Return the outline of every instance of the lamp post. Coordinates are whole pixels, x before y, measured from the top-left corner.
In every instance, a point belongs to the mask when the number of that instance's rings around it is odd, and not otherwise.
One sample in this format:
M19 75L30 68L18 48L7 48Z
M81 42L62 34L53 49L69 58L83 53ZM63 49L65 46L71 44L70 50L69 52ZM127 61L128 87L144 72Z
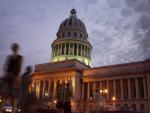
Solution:
M103 97L102 104L103 108L105 105L105 96L108 92L108 90L106 89L102 89L101 88L100 93L102 96Z
M113 108L115 108L115 104L116 98L114 95L112 98L113 106Z

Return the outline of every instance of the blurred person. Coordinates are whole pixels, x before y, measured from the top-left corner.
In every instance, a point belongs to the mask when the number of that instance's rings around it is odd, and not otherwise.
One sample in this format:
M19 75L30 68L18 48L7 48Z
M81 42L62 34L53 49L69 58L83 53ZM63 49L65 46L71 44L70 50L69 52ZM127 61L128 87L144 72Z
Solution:
M28 96L29 92L29 87L31 83L31 80L32 68L31 66L28 66L27 65L26 70L23 74L21 80L21 88L22 96L24 97Z
M58 93L57 91L58 95L57 93L57 99L56 108L58 108L58 109L63 111L63 88L62 84L59 84L58 89Z
M64 103L63 101L64 105L63 104L64 107L64 113L71 113L71 91L69 85L69 83L67 83L65 88L64 91Z
M23 57L22 56L18 54L19 48L19 44L15 43L13 43L11 47L12 53L13 54L9 55L8 56L6 59L4 66L4 75L2 80L3 82L2 88L4 84L6 87L7 85L7 91L6 88L4 93L6 97L9 97L14 101L12 102L13 106L14 111L13 109L13 111L14 113L17 106L18 90L20 86L20 81L19 76L20 78L19 74L20 76L23 61Z
M20 103L22 111L22 112L27 113L34 113L35 111L35 107L38 102L38 101L37 99L34 90L33 92L31 91L30 93L29 88L29 87L31 84L32 83L31 78L32 72L32 68L31 66L27 66L25 71L22 75L21 80L21 96Z

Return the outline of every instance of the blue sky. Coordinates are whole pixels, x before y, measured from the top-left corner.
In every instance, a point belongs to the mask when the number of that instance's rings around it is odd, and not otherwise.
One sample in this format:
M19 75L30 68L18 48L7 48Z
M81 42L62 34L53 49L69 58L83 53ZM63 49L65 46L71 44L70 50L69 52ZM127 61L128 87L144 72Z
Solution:
M91 44L93 45L92 56L92 62L93 66L100 66L117 64L130 62L139 61L150 58L150 4L149 0L74 0L74 6L77 11L77 17L81 19L85 23ZM20 52L24 57L24 67L28 65L33 65L41 63L45 63L50 61L51 53L51 44L54 39L56 39L56 34L59 27L60 23L70 15L70 11L73 6L73 0L0 0L0 64L0 69L1 71L5 60L6 56L11 53L9 49L12 42L16 42L20 44L21 47Z

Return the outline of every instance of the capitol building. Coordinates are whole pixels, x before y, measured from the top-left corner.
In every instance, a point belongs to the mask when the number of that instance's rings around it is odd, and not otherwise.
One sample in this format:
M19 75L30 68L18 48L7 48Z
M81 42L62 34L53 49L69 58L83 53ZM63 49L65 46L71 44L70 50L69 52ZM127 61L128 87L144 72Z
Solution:
M129 107L134 109L138 111L141 111L145 113L150 113L150 60L146 60L137 62L132 62L130 63L113 65L101 67L91 67L91 56L92 46L88 39L88 35L85 24L77 17L77 13L75 9L71 9L70 16L61 23L56 35L57 37L51 45L52 50L50 62L42 64L36 64L34 72L32 75L32 83L31 88L35 89L36 95L38 98L44 101L49 101L49 99L57 99L58 92L58 88L59 84L64 84L69 83L72 88L72 94L71 101L72 111L92 111L96 109L96 102L95 95L96 91L102 95L103 99L103 106L111 106L116 108Z

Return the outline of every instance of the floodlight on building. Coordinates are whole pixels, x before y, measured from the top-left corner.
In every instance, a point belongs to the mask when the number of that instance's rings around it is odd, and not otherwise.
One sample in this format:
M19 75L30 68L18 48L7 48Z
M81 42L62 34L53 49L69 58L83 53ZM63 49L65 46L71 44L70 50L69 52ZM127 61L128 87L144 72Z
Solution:
M104 91L100 90L100 94L101 93Z
M109 91L106 89L104 89L104 93L107 93Z
M115 101L116 99L116 97L112 97L112 101Z

